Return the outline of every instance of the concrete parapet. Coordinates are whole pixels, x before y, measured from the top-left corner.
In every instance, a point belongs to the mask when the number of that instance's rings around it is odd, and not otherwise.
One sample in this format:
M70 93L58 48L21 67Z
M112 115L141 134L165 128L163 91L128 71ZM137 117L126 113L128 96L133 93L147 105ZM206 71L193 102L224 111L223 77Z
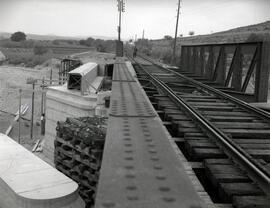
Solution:
M67 90L66 86L52 87L48 89L46 97L46 117L45 138L43 142L43 150L45 155L53 161L54 147L54 142L56 134L56 127L57 121L64 121L68 117L76 117L89 116L91 117L95 115L95 110L97 103L97 99L98 95L94 94L87 96L81 96L80 92L73 90Z
M31 153L20 145L4 134L0 134L0 190L0 207L5 208L80 208L84 208L84 203L78 194L78 185L73 181Z

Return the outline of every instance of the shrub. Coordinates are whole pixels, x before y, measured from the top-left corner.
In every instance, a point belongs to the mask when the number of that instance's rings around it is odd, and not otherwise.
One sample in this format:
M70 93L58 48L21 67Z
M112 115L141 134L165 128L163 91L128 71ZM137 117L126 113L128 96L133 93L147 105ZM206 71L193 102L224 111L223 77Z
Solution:
M173 39L172 36L166 35L164 37L165 40L172 40Z
M48 48L42 45L35 45L33 49L34 54L37 55L42 55L48 52Z
M16 32L11 35L10 39L15 42L18 42L26 40L26 36L25 33L18 31L20 32Z
M189 35L192 36L196 33L193 31L189 31Z
M259 35L254 33L251 33L246 40L246 42L255 42L263 40L261 39L263 38Z
M60 43L60 41L58 40L54 40L52 41L53 45L59 45Z

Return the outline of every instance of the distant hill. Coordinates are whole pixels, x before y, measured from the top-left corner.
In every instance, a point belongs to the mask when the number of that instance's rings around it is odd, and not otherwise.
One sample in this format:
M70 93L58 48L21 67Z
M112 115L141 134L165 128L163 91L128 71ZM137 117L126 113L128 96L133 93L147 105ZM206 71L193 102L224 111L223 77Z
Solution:
M249 38L251 34L255 34L261 39L268 36L269 39L270 33L270 21L266 21L266 22L261 23L232 29L215 33L206 35L199 35L180 38L178 38L178 44L192 44L223 43L244 42L246 42L248 38ZM168 46L170 41L164 39L161 39L157 40L152 40L155 45L163 46Z
M216 33L213 34L219 34L236 33L255 33L270 32L270 21L267 21L262 23L246 26L240 27L232 29L229 30Z
M29 34L26 33L27 37L27 39L40 40L56 40L60 39L71 40L76 40L85 39L89 37L91 37L95 39L100 39L107 40L116 39L115 37L97 36L73 36L75 37L69 36L64 36L50 35L52 34L47 35ZM12 33L2 32L0 32L0 39L3 39L10 38L10 37Z

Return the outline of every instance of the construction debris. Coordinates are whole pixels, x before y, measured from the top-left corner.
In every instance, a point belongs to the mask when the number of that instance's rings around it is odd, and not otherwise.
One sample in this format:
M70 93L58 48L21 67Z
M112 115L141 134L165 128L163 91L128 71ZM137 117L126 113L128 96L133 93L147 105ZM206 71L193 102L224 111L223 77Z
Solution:
M20 116L19 113L20 111L21 116L26 114L27 111L29 107L27 104L25 104L20 106L20 110L17 111L15 115L16 115L14 119L11 123L7 130L6 129L5 135L7 135L7 137L10 133L12 129L14 124L15 124L16 120L17 122Z
M93 207L95 197L101 164L106 132L106 121L104 118L92 117L84 117L80 118L67 118L65 122L57 122L57 136L55 142L55 165L57 169L75 181L79 184L79 193L87 205L86 207Z

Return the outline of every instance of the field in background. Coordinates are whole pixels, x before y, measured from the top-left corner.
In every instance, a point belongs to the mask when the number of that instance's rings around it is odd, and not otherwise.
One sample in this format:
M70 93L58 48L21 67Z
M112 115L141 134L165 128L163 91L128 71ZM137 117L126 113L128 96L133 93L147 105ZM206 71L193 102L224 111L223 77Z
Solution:
M79 53L87 51L91 50L90 49L82 47L83 48L73 47L54 47L56 46L48 48L48 52L41 55L35 55L32 48L6 48L0 47L0 52L1 50L6 57L7 57L8 61L7 63L13 65L18 65L28 67L34 67L42 64L48 60L53 58L58 59L64 58L64 57L75 53Z

